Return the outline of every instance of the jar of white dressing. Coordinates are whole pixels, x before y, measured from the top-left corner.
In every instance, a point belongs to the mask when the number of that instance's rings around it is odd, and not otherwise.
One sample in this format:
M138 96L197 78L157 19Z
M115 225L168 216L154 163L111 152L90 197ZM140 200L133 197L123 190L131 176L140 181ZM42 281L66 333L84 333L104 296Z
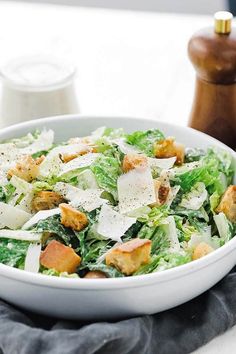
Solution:
M79 111L74 85L74 81L76 70L73 65L66 64L55 58L44 56L33 56L20 58L10 61L1 68L0 73L2 80L2 96L0 104L0 126L2 127L32 119L58 115L78 113Z

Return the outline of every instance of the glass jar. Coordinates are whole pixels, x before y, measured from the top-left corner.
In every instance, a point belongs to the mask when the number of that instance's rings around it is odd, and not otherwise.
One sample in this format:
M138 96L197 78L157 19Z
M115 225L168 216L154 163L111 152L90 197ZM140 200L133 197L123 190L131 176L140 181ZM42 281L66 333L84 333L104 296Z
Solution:
M32 57L25 57L12 60L2 67L0 74L2 79L2 94L0 110L0 123L1 127L6 126L28 120L45 117L58 115L78 113L79 111L74 85L74 81L76 70L74 66L65 63L56 58L44 56L34 56Z

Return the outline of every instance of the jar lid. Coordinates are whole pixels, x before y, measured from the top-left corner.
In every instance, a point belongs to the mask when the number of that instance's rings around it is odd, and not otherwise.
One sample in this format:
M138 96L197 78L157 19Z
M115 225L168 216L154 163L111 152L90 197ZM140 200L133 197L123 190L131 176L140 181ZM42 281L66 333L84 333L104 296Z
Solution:
M57 58L46 56L32 56L30 57L20 57L15 59L8 62L1 68L0 73L5 83L21 90L30 91L42 91L53 90L58 88L63 87L70 83L73 79L76 73L76 69L73 65L63 62Z

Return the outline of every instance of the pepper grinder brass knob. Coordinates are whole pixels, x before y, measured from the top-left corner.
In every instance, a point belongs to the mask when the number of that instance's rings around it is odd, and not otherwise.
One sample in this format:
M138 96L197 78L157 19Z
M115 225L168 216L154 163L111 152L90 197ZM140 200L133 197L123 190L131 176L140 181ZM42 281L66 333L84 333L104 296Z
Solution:
M228 12L221 11L216 13L214 17L215 22L214 27L204 28L193 35L188 44L188 51L189 57L196 71L196 79L195 94L189 120L189 125L196 129L204 132L220 140L233 148L236 148L236 32L235 28L231 28L232 14Z
M232 19L233 17L231 13L226 11L218 11L220 12L216 12L214 16L215 22L215 32L219 34L227 34L231 32L231 25Z

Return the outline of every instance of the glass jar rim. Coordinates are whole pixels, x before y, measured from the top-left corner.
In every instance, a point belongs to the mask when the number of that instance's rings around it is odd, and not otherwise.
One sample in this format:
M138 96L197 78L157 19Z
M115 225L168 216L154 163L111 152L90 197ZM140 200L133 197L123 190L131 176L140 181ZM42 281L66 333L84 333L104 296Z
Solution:
M52 56L40 55L36 56L18 57L7 62L0 70L0 76L2 80L7 86L11 86L12 88L24 91L49 91L65 87L71 83L75 77L76 73L76 67L72 64L66 61Z

